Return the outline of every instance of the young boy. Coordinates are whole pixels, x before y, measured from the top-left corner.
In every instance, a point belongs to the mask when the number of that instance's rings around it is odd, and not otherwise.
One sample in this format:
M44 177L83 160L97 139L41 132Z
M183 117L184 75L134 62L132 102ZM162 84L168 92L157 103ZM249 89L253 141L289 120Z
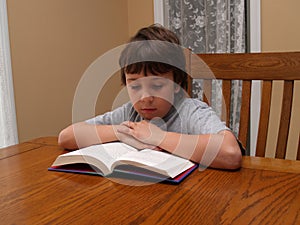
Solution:
M241 165L241 150L234 135L220 120L210 107L200 100L187 98L184 91L187 85L187 75L185 71L185 60L179 40L175 34L161 26L152 25L138 31L123 51L119 59L122 83L126 86L131 101L112 111L83 122L74 124L64 129L59 135L59 144L66 149L75 149L101 143L120 141L139 149L150 148L157 150L163 150L175 154L206 166L225 169L238 169Z

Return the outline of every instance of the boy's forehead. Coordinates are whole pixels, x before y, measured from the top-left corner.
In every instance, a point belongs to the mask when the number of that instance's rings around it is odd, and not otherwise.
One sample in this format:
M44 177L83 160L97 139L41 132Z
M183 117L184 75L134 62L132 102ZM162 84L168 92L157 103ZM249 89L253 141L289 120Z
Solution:
M166 73L157 75L149 73L145 76L143 73L135 74L131 74L125 73L126 79L128 81L138 80L162 80L169 79L173 80L173 73L171 72Z

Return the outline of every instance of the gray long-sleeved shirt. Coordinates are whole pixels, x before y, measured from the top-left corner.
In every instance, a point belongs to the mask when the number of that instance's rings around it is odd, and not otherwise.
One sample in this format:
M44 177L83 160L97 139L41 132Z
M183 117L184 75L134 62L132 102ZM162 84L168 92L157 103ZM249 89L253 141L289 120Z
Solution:
M184 98L174 104L174 105L164 118L160 119L151 120L150 122L157 125L162 129L166 131L181 133L186 134L215 134L223 130L230 130L220 119L212 109L205 103L197 99L189 98ZM117 125L125 121L133 121L137 122L143 120L143 119L134 109L131 103L129 102L122 106L112 111L95 117L86 121L86 122L90 124L113 125Z

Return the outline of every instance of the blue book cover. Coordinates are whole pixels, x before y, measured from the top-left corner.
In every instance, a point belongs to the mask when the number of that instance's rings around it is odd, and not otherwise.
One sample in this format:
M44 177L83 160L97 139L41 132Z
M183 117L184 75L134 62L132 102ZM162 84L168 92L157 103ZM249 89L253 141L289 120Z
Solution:
M127 179L131 179L149 182L157 182L173 184L178 184L180 183L195 170L199 166L196 164L191 167L185 171L173 178L163 176L163 175L138 167L126 165L121 165L115 168L113 172L105 177L110 177ZM52 166L47 169L50 171L64 172L81 174L94 175L103 176L100 171L97 171L97 169L87 164L79 163L77 164L72 164L60 166Z

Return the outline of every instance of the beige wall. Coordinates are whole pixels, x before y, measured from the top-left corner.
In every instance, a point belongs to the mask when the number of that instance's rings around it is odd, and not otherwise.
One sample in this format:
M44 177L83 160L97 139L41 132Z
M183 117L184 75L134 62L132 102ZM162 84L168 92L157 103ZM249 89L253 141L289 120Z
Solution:
M300 0L261 0L261 6L262 46L262 52L300 51L300 33L299 26L300 16L299 12L300 4ZM300 84L299 82L295 84L294 96L295 96L293 105L292 118L290 128L292 131L288 139L287 156L288 159L296 159L296 151L298 143L298 139L300 123L300 116L299 118L300 110ZM273 87L273 91L272 95L275 97L276 101L272 102L270 118L273 123L270 124L268 136L269 140L276 140L279 128L279 122L281 109L281 105L279 103L283 95L283 83L280 81L276 81ZM274 157L275 153L276 143L273 141L267 142L267 157Z
M19 138L20 142L41 136L57 135L60 130L72 122L72 102L77 84L87 67L99 56L109 50L126 42L129 36L129 30L134 30L141 26L152 22L152 0L135 1L113 0L106 1L100 0L28 0L24 1L14 0L7 0L13 74ZM111 80L105 96L117 93L120 88L120 79L115 76ZM107 111L111 106L111 99L105 97L101 103L103 107L98 111ZM128 13L133 11L127 8L135 2L139 5L134 9L140 13L128 17ZM133 21L129 29L129 19ZM144 16L142 20L136 17ZM145 6L139 2L145 2Z
M142 27L150 25L154 23L154 15L153 0L128 0L128 26L129 36L130 36L134 35L137 31L139 29Z
M128 25L127 23L128 31L128 39L136 33L140 28L153 24L154 21L153 0L127 0L128 6ZM120 74L116 73L111 77L102 90L99 96L96 106L96 114L99 114L105 111L108 111L116 107L129 100L126 90L119 91L124 87L120 85ZM112 91L110 86L120 87L120 89L116 88ZM108 102L108 104L103 105L103 101Z
M153 0L91 0L87 1L77 0L28 0L24 1L14 0L7 0L12 62L17 114L17 118L20 142L40 136L57 135L60 130L72 122L72 103L76 87L82 75L87 68L96 58L110 49L124 43L140 28L153 23ZM298 28L300 1L296 0L262 0L262 51L277 51L300 50L300 32ZM97 112L101 113L110 109L112 100L121 88L118 74L112 77L103 90L98 102Z
M300 51L300 31L299 26L300 22L300 16L299 12L300 6L300 0L261 0L261 15L262 37L262 51L266 52L283 51Z

